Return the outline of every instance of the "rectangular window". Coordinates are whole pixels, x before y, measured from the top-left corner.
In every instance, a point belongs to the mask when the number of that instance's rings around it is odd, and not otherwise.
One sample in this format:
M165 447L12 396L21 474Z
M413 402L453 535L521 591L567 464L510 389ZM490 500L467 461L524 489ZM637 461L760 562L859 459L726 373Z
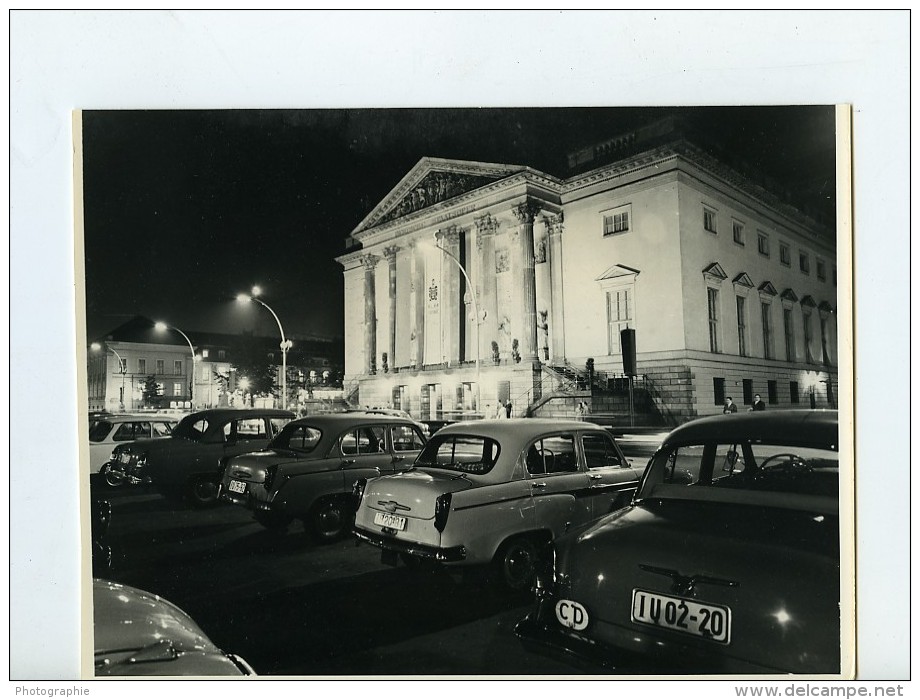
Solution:
M713 233L717 233L716 215L715 211L704 207L703 214L703 222L705 230Z
M799 258L800 264L800 271L807 275L810 274L810 262L808 254L804 252L800 252Z
M609 214L605 214L603 218L603 233L605 236L628 232L630 228L630 215L629 208L625 207L617 210Z
M173 395L177 397L182 396L183 392L182 387L182 382L174 382L173 385Z
M740 356L747 356L746 337L745 302L745 298L741 296L736 296L737 321L738 329L738 351Z
M206 381L210 379L210 375L211 369L207 366L203 366L201 369L201 379Z
M811 310L803 309L803 323L804 333L805 355L806 362L813 363L814 359L812 352L812 342L813 338L812 325L812 315Z
M785 341L785 350L786 360L791 362L795 360L795 345L793 321L791 309L783 309L783 318Z
M725 379L720 377L713 377L714 405L721 406L725 403Z
M209 350L207 349L203 349L202 352L202 357L203 359L207 359L209 356Z
M769 248L769 240L768 236L764 233L758 231L758 252L765 257L769 257L770 253Z
M772 404L776 404L778 402L777 393L777 384L776 380L768 380L767 384L768 388L768 403Z
M767 359L773 359L773 336L772 327L771 304L762 302L761 304L762 330L764 349L764 357Z
M138 373L144 375L147 373L147 368L146 359L142 358L138 358Z
M743 401L744 405L750 406L753 402L753 381L750 379L742 379Z
M633 315L633 296L630 288L625 288L607 292L608 338L608 348L610 354L617 354L621 353L620 342L620 331L628 327L635 327Z
M779 246L780 252L780 261L782 265L787 266L791 266L791 251L789 245L786 243L780 242Z
M165 374L165 361L161 359L156 359L156 374Z
M176 375L182 374L183 370L182 369L182 362L181 360L178 360L174 361L174 374L178 374Z
M820 320L820 329L822 353L822 363L826 365L830 364L829 354L827 348L827 339L828 334L827 327L827 319L822 317Z
M735 243L744 246L744 226L742 223L735 221L732 222L733 240Z
M790 381L790 399L791 403L796 404L800 402L798 381Z
M824 261L820 259L816 259L816 276L818 280L823 282L826 281L826 266Z
M711 288L707 288L708 306L708 319L710 348L711 352L716 353L720 352L719 337L719 307L718 290Z

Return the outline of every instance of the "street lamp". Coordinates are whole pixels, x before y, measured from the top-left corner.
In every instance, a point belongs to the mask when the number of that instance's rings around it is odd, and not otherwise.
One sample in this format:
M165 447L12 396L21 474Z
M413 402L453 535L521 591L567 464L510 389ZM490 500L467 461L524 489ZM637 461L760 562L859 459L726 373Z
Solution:
M182 330L159 321L155 323L155 329L161 332L171 329L179 333L186 341L190 347L192 360L192 370L191 381L189 385L189 397L191 406L194 411L194 404L193 391L196 373L196 359L195 350L188 336L182 331Z
M120 389L120 395L119 406L121 410L124 410L125 377L127 372L127 365L126 363L117 351L106 343L105 344L105 348L112 351L119 363L119 371L122 376L122 385ZM93 342L90 346L91 350L98 351L102 349L103 345L98 342Z
M281 337L280 347L282 351L282 409L286 409L286 358L288 350L292 347L292 342L286 339L282 325L277 315L268 304L257 297L262 292L258 286L254 286L251 291L251 295L241 294L237 295L237 301L243 303L248 303L254 301L260 304L272 314L278 326Z
M466 280L473 306L475 321L475 360L476 376L477 398L477 411L482 411L481 396L480 339L480 330L482 319L479 312L479 308L475 288L464 266L456 256L436 243L423 239L419 244L424 249L436 249L440 251L455 263Z

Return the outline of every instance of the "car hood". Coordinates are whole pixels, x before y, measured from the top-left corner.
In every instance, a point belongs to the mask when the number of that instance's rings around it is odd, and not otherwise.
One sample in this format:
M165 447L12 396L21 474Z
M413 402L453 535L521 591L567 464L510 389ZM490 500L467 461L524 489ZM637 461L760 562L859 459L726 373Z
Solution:
M400 512L409 517L430 519L434 517L434 510L437 497L447 493L455 493L472 487L474 483L468 475L445 470L413 468L405 472L376 478L369 481L365 490L364 504L372 509L384 511L389 510L382 504L398 504Z
M630 621L632 593L634 588L729 607L732 613L732 642L718 650L725 656L791 672L836 672L839 668L840 650L839 529L837 517L820 513L681 501L650 501L624 509L579 532L561 538L557 544L557 570L566 582L563 596L582 603L594 618L620 628L625 636L650 640L660 649L711 646L715 643Z

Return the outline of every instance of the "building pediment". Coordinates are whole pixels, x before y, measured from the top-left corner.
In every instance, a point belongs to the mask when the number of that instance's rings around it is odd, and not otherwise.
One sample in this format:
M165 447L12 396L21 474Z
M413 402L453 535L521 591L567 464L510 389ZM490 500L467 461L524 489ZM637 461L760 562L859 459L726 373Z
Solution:
M747 273L743 272L736 276L733 280L733 284L750 289L754 287L754 285L751 279Z
M352 232L353 236L374 227L415 213L528 169L522 166L441 159L425 157L406 175Z
M784 301L794 302L798 302L798 297L794 291L789 287L782 292L781 297Z
M801 300L801 305L806 307L815 308L817 305L813 298L809 295L805 295Z
M722 282L729 276L718 262L713 262L703 269L702 274L708 279L715 282Z
M640 271L636 269L620 264L616 264L607 269L604 273L597 277L595 281L601 283L601 286L608 286L620 282L634 282L636 277Z
M771 296L776 296L778 292L773 284L769 281L765 281L758 287L758 291L763 295Z

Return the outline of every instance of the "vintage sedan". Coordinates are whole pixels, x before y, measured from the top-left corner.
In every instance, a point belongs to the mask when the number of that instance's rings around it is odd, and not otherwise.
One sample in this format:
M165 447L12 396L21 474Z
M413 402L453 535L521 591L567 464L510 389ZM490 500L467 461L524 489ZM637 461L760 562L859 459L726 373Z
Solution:
M529 648L566 656L589 668L648 669L654 673L761 674L791 673L834 674L841 672L841 628L838 430L837 411L797 411L756 412L698 419L673 430L650 461L633 504L555 542L555 566L538 576L536 608L517 626L517 634Z
M410 418L395 417L378 412L349 411L308 417L289 423L265 450L235 457L226 461L221 482L220 499L250 508L258 522L271 529L283 529L296 519L303 521L305 528L321 541L336 539L349 527L353 513L352 491L356 480L395 473L413 462L426 442L420 425Z
M174 416L157 414L104 414L90 415L89 430L89 464L90 480L92 484L106 483L110 486L118 486L122 483L118 478L118 474L110 473L112 453L116 445L140 439L169 437L179 418Z
M614 438L600 426L581 421L533 419L463 421L444 427L433 435L411 468L392 476L382 476L355 485L357 509L354 531L358 539L383 549L385 562L394 563L398 554L411 565L423 561L476 565L493 564L501 582L513 589L523 590L531 585L537 560L544 546L570 529L600 517L629 503L640 477L622 453Z
M189 414L182 419L168 438L139 440L116 447L113 452L110 470L116 473L115 478L134 484L151 484L165 495L188 497L194 505L204 506L216 503L221 466L225 458L266 448L269 442L294 416L292 412L275 409L242 409L220 408L200 411Z
M157 595L128 586L100 579L93 580L94 649L94 675L99 676L252 676L256 674L247 662L238 656L222 652L189 616L175 605Z

